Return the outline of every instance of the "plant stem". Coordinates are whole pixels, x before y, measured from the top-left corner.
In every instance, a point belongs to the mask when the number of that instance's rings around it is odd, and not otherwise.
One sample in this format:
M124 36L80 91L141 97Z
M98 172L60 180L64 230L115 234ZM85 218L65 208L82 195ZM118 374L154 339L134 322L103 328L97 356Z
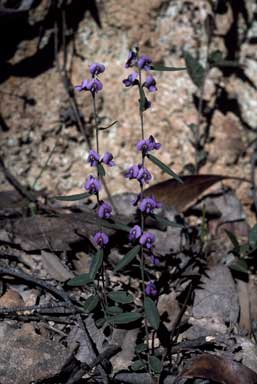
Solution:
M144 137L144 119L143 112L141 106L141 92L140 92L142 85L142 81L141 70L139 67L139 94L140 98L139 107L140 120L141 132L141 138L143 141ZM143 305L144 307L145 297L146 299L145 289L144 262L143 246L141 246L140 259L140 265L141 275L142 285L143 301ZM147 343L147 350L148 368L149 374L151 374L150 363L149 349L148 347L149 335L147 321L146 317L144 312L144 324ZM143 182L140 182L140 202L142 202L143 198L144 189L143 184ZM141 230L143 234L144 228L144 215L142 211L141 212ZM142 150L142 166L144 166L144 155Z

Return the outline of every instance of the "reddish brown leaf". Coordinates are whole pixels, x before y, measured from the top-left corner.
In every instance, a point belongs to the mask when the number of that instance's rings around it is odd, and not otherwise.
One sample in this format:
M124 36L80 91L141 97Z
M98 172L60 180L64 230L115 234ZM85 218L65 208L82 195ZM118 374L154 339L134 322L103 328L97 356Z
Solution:
M220 175L193 175L191 176L185 176L181 177L183 184L179 183L174 179L167 180L154 185L145 190L145 194L149 195L153 194L158 200L167 206L171 206L175 207L178 211L182 211L191 203L195 200L207 189L214 184L220 181L227 179L232 179L244 181L248 181L243 179Z
M191 364L177 377L175 383L179 384L181 378L200 378L212 380L218 383L225 384L257 384L257 373L245 366L239 363L228 358L220 357L209 354L204 354L191 360Z

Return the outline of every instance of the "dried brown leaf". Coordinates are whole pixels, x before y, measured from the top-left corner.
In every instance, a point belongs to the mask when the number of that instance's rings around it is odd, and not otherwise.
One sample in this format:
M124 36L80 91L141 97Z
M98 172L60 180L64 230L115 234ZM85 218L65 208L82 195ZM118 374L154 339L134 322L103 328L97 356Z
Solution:
M181 374L176 379L175 383L179 384L180 379L189 378L200 378L212 380L218 383L225 384L257 384L257 373L245 366L228 358L215 356L210 354L204 354L200 356L191 360L189 367L183 370Z

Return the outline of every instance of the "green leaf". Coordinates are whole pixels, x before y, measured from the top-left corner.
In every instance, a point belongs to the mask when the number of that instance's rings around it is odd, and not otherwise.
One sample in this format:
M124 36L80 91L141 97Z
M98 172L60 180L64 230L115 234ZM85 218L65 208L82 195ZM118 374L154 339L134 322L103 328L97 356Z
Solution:
M98 329L99 328L100 328L105 324L106 320L105 318L99 318L101 319L97 319L95 323Z
M245 260L241 258L228 265L230 269L235 270L235 271L248 274L248 266Z
M147 157L156 165L163 171L171 176L175 179L182 184L183 184L183 182L181 178L173 171L166 165L157 158L154 156L150 154L147 154Z
M134 372L139 371L145 368L146 367L145 363L141 360L137 360L133 362L131 366L131 368Z
M88 273L83 273L85 274L82 274L73 278L67 282L67 285L70 286L81 286L86 285L92 282L93 280Z
M160 318L158 310L154 302L150 297L146 297L144 301L144 308L146 317L152 327L156 330L158 330L160 323Z
M103 177L104 175L105 177L105 170L102 164L100 163L98 163L97 166L97 168L99 175Z
M181 224L179 224L175 222L173 222L164 217L160 216L162 215L155 214L151 214L151 218L152 217L161 224L166 225L164 226L169 226L179 228L183 228L185 227Z
M255 224L253 228L251 230L249 234L248 241L249 239L249 244L251 248L255 248L257 245L257 224Z
M93 255L92 259L92 263L90 269L89 276L92 278L90 279L94 279L97 273L102 265L103 261L103 249L99 249L95 255Z
M147 348L147 344L145 343L141 343L137 345L136 344L135 351L136 353L140 353L145 351L149 348Z
M205 75L205 70L204 68L197 59L192 56L189 52L184 50L184 52L183 53L187 69L189 75L194 84L199 88L201 88L203 84Z
M178 71L185 70L188 68L184 67L169 67L161 65L155 64L154 64L152 65L151 66L151 70L160 71Z
M140 245L137 245L129 251L119 262L114 269L114 272L116 272L123 268L131 262L138 254L141 247Z
M89 297L88 297L84 303L83 305L83 309L86 313L90 313L91 312L95 309L99 302L99 298L98 295L93 295Z
M111 314L115 314L122 313L123 311L121 307L117 306L107 306L106 308L106 312L110 313Z
M113 222L108 221L103 219L100 219L99 221L102 226L113 229L121 230L125 232L129 232L131 228L127 225L121 223Z
M124 312L126 313L119 314L115 316L110 317L107 319L109 323L116 324L116 325L121 324L127 324L131 322L133 322L140 319L142 316L140 313L136 312Z
M64 196L54 196L53 199L64 201L75 201L79 200L84 199L90 196L90 193L86 192L84 193L74 195Z
M108 297L112 300L119 303L123 304L127 304L133 302L134 300L133 296L130 294L124 291L116 291L108 293Z
M99 127L98 130L105 130L110 128L118 122L119 121L115 121L113 122L109 125L105 127Z
M153 372L157 374L160 374L162 369L162 363L158 357L150 355L152 356L149 356L149 361L150 367Z
M240 251L240 245L235 235L235 234L230 231L226 229L225 228L225 232L230 240L234 247L234 249L238 254Z

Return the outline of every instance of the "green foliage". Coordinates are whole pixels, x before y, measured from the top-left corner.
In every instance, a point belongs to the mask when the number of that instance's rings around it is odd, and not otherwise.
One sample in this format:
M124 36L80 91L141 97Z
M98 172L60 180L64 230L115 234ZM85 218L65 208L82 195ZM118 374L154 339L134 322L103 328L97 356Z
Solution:
M146 365L143 360L137 359L139 360L134 361L132 365L131 366L132 371L134 371L135 372L140 371L146 368Z
M196 58L193 57L188 51L184 50L184 52L183 52L187 70L190 77L193 83L199 88L203 86L205 74L205 69Z
M90 313L91 312L95 309L99 302L99 299L98 295L91 295L91 296L87 298L83 305L83 309L86 313Z
M132 295L124 291L114 291L109 293L108 292L108 297L112 300L118 303L124 304L128 304L132 302L134 300Z
M100 176L104 177L105 175L105 171L104 166L100 163L97 164L97 169Z
M114 316L107 318L107 320L110 324L117 325L127 324L138 320L143 316L140 313L136 312L124 312L124 313Z
M82 274L73 278L67 282L67 285L70 286L83 286L88 284L92 282L93 280L88 273L83 273L85 274Z
M135 259L139 252L141 247L140 245L137 245L129 251L120 261L116 266L114 269L114 272L116 272L120 270L130 263Z
M55 196L52 198L58 200L63 201L75 201L84 199L90 196L90 193L86 192L84 193L74 195L64 196Z
M160 359L153 355L149 356L149 361L150 367L153 372L157 374L160 374L162 369L162 364L160 360Z
M156 330L158 330L160 323L160 318L158 310L154 302L150 297L146 297L144 301L144 308L146 317L152 327Z
M99 249L95 255L93 255L92 259L92 263L90 269L89 275L92 280L95 279L97 273L101 267L103 262L103 249Z
M173 171L166 165L157 158L154 156L150 154L147 154L147 157L156 165L163 171L171 176L175 179L182 184L183 184L183 182L181 178Z
M154 65L151 65L151 70L160 71L170 71L174 72L175 71L180 71L188 69L185 67L170 67L156 64L152 64Z

